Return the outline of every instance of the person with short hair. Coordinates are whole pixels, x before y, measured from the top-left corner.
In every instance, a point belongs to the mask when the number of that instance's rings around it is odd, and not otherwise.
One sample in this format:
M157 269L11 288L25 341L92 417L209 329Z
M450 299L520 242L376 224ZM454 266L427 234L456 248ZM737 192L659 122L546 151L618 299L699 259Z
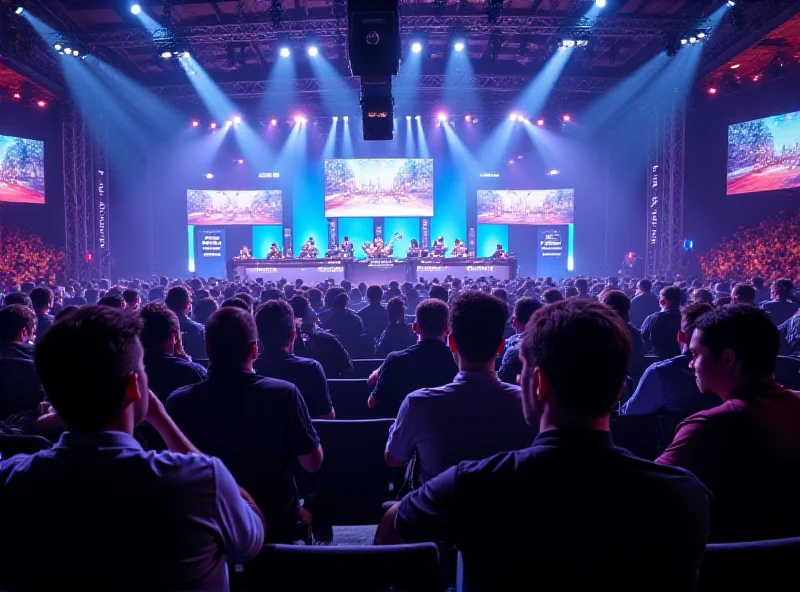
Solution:
M126 288L122 293L122 298L124 299L125 303L127 309L133 312L138 312L141 306L141 295L138 289L132 288Z
M46 287L41 286L33 289L29 295L32 306L37 318L37 324L35 340L41 339L52 326L54 322L54 318L48 313L53 306L54 298L53 291Z
M761 304L761 309L768 313L776 327L781 325L798 312L798 304L790 299L794 290L794 283L789 278L780 278L773 283L771 288L772 300Z
M258 508L220 460L200 453L178 428L149 389L140 340L140 318L110 307L88 306L58 321L36 346L35 365L56 415L47 414L48 421L59 419L67 429L53 448L30 455L21 454L0 462L0 525L4 534L0 541L0 588L11 590L229 590L226 561L241 562L254 557L262 548L265 532ZM132 434L144 420L154 427L168 445L169 453L145 452ZM59 552L48 554L47 570L41 567L42 551L54 547Z
M432 297L420 303L415 312L415 321L411 328L418 338L418 342L404 350L390 353L377 371L370 378L370 382L376 386L367 400L369 408L379 406L383 417L395 417L402 402L408 394L422 388L439 386L451 383L458 372L458 367L446 342L448 327L448 308L445 303Z
M5 306L18 305L22 305L27 307L33 310L32 303L28 295L23 292L13 292L5 296L3 304Z
M522 405L527 422L540 430L531 447L456 464L408 495L386 513L376 533L376 544L435 541L458 548L463 560L463 588L478 591L515 590L534 573L538 588L550 590L641 590L644 581L648 590L692 590L704 551L708 524L709 491L693 476L684 470L656 465L615 446L610 435L610 417L624 384L630 350L629 333L619 316L598 303L574 298L545 307L534 314L523 342ZM624 569L609 569L624 556ZM621 500L625 500L625 512L616 512ZM547 533L540 536L521 536L521 533Z
M386 308L382 305L383 295L383 291L381 287L377 285L370 285L366 291L366 296L368 304L357 313L362 320L364 333L374 341L380 338L381 335L388 325L388 314Z
M447 304L449 300L449 294L447 288L440 285L433 285L429 291L429 298L433 299L437 299Z
M405 306L402 297L393 297L387 304L386 308L388 316L389 324L378 340L375 346L375 353L380 358L385 358L390 353L403 350L413 345L416 341L416 337L411 328L405 321Z
M362 320L359 315L348 309L349 303L349 297L343 289L333 287L330 291L337 290L338 292L331 302L329 313L322 321L322 326L337 337L345 348L351 355L360 350L361 338L364 331Z
M328 389L326 376L319 362L294 355L294 344L296 337L295 317L291 306L284 301L277 300L264 303L258 310L255 318L262 350L258 358L253 364L254 370L260 375L292 383L298 388L312 418L335 419L335 414Z
M33 348L31 343L36 331L37 318L32 309L19 303L0 308L0 419L19 413L35 410L44 399L44 390L35 370Z
M680 288L676 286L667 286L661 290L659 303L662 310L647 317L641 327L641 334L647 351L657 355L659 359L668 359L680 355L680 348L677 338L680 328L681 318L680 314L681 292Z
M120 296L116 295L109 295L107 294L98 300L98 305L102 306L106 306L117 309L122 310L126 308L124 299Z
M754 287L748 284L737 284L733 289L731 294L733 303L738 304L748 304L755 305L756 291Z
M353 364L348 353L338 339L330 333L319 328L315 324L313 313L306 298L299 296L295 296L290 299L289 303L293 310L295 318L299 320L299 330L295 339L294 348L295 354L301 357L313 359L320 363L327 378L332 379L339 379L348 375L353 370Z
M640 328L643 324L646 318L660 310L658 297L652 293L652 282L648 279L643 279L638 282L636 294L631 302L630 322L635 326Z
M193 306L193 311L194 321L204 326L210 316L218 309L217 302L211 297L207 297L199 300Z
M758 276L754 276L751 281L752 286L756 289L756 293L755 304L760 305L770 299L770 291L765 287L765 283L763 278Z
M164 300L165 305L176 314L178 318L182 335L181 341L186 353L193 358L202 359L206 357L204 338L204 327L189 318L192 303L190 294L188 290L185 286L177 285L169 289Z
M542 300L544 304L552 304L556 302L560 301L564 299L564 297L560 290L556 288L549 288L542 293Z
M542 303L530 297L522 297L516 303L511 322L516 334L506 339L505 346L498 374L499 378L504 382L516 385L522 369L522 364L519 353L520 347L526 333L527 324L535 312L542 307Z
M800 536L800 506L796 503L800 492L800 433L795 427L800 424L800 393L783 388L774 378L779 347L779 332L766 313L751 305L734 304L709 311L698 319L689 345L693 357L690 367L694 370L700 392L717 394L724 402L715 408L694 414L679 425L672 443L656 461L662 464L683 467L697 476L712 491L710 538L712 542L731 542L786 538Z
M495 371L495 360L505 346L504 335L508 306L497 297L478 291L468 291L455 298L449 314L450 333L447 342L460 370L452 383L430 388L419 389L406 396L399 409L396 421L390 429L385 454L386 462L392 467L405 466L416 455L419 480L425 482L459 461L482 458L503 451L528 447L537 433L525 421L522 411L520 390L518 386L501 382Z
M714 298L713 293L709 290L704 288L700 288L693 291L690 299L691 303L705 303L711 305L714 303Z
M630 311L631 301L625 293L619 290L611 289L605 289L600 296L599 301L613 310L624 320L630 333L632 349L629 364L628 375L638 377L643 372L645 364L644 344L639 329L630 323Z
M287 382L255 375L253 365L258 353L258 335L255 318L237 307L220 308L212 315L206 326L206 348L211 365L208 378L201 383L180 389L171 394L167 403L167 409L176 422L205 452L219 456L230 469L232 473L253 495L264 515L267 527L266 541L273 543L290 543L300 538L301 520L294 472L298 463L307 472L316 472L322 463L323 453L305 403L297 387Z

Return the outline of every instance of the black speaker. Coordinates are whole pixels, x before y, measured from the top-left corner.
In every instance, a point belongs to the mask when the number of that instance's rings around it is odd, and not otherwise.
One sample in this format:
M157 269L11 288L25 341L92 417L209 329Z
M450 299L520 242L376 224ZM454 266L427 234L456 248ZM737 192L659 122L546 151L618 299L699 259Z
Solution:
M362 114L363 138L365 141L388 140L392 140L394 128L393 107L393 97L380 97L378 98L366 98L362 99Z
M398 75L401 53L401 45L399 0L348 0L348 55L352 76L383 77Z

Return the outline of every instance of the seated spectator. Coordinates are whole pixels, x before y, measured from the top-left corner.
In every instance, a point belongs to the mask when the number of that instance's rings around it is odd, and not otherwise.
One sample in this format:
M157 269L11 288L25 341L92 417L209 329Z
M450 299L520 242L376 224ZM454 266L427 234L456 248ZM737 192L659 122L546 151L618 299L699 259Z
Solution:
M193 311L194 321L202 325L205 325L208 319L218 308L216 301L213 298L209 297L207 298L203 298L193 305Z
M638 282L636 295L631 301L630 321L634 326L638 327L642 326L646 318L660 310L658 297L652 293L652 282L646 278Z
M563 300L564 296L562 295L561 291L555 288L549 288L543 292L542 297L542 301L546 304L551 304Z
M640 330L629 322L631 301L622 291L610 289L601 293L600 298L600 302L604 304L616 312L625 322L630 333L631 343L631 353L628 370L629 376L638 377L642 373L645 363L644 345Z
M307 296L310 307L314 312L318 314L322 312L323 308L322 293L318 288L313 288L307 292Z
M732 302L736 304L748 304L755 305L756 291L753 286L746 284L738 284L733 288L732 295Z
M264 303L271 301L283 300L283 295L282 291L276 288L269 288L261 291L261 302Z
M403 401L408 394L422 388L439 386L451 383L458 372L458 367L446 342L448 323L448 306L438 299L432 298L422 302L416 309L415 321L411 328L419 339L417 343L404 350L391 353L371 379L375 381L375 387L368 400L368 405L371 409L379 404L382 417L395 417Z
M300 330L295 340L294 348L295 354L302 357L314 359L320 363L328 379L340 379L352 372L353 364L347 352L337 338L331 334L315 326L308 300L299 296L295 296L288 302L292 308L296 319L300 319Z
M680 354L680 350L676 335L680 329L681 318L680 314L681 292L680 288L676 286L668 286L661 290L659 303L662 310L647 317L641 327L641 332L646 350L656 355L661 359L666 359L674 357Z
M204 329L202 325L191 320L188 316L191 306L191 298L188 289L183 286L174 286L168 291L164 301L167 307L177 315L179 322L182 335L181 341L186 352L190 357L202 359L206 357L204 338Z
M498 374L500 379L504 382L516 385L522 369L522 364L519 353L520 347L525 335L525 331L527 324L535 312L542 307L541 303L529 297L523 297L517 301L512 319L512 325L516 331L515 335L508 338L505 343L505 349L502 355L502 361Z
M720 307L728 305L732 303L732 298L729 296L720 296L716 298L715 303L714 303L716 307Z
M361 318L355 313L348 308L349 304L349 298L346 293L340 292L332 301L329 313L322 321L323 327L330 332L338 337L344 347L350 352L354 352L358 351L360 339L363 333L363 326Z
M406 294L406 298L407 300L406 305L406 309L410 311L416 310L416 308L422 300L419 293L417 289L412 287Z
M142 360L138 317L111 308L88 306L56 323L36 346L35 365L52 405L67 429L54 448L31 455L18 455L0 463L0 522L4 535L0 541L0 588L11 590L228 590L227 560L239 562L254 557L262 547L265 532L256 507L219 459L202 455L173 423L159 400L149 390ZM147 420L168 444L170 453L144 452L132 435L136 425ZM60 551L49 555L46 569L40 564L44 532L48 543Z
M609 431L611 413L623 388L630 349L629 332L619 317L598 303L574 299L543 308L534 315L523 343L523 404L526 420L541 431L530 448L452 466L392 507L383 518L376 535L378 545L437 540L457 547L463 557L465 589L476 591L516 590L535 573L537 587L543 590L642 590L642 581L648 590L692 590L704 550L708 523L708 491L690 473L642 460L613 445ZM612 511L624 498L626 512ZM625 568L609 568L624 557ZM538 532L547 536L520 536Z
M54 322L57 322L63 318L75 312L81 308L76 305L68 305L63 308L54 318Z
M713 308L709 303L697 302L682 308L681 328L678 337L683 354L674 358L653 364L645 371L634 394L622 407L622 413L629 415L646 415L664 413L669 415L671 423L679 422L694 413L715 407L721 403L719 397L710 393L702 394L697 385L695 375L690 366L692 359L689 345L698 319Z
M120 296L114 295L106 295L99 299L97 304L101 306L106 306L117 309L121 310L125 309L125 303L124 299Z
M757 276L752 278L751 283L755 289L756 293L755 304L758 305L762 304L770 299L770 291L765 287L765 283L762 277Z
M589 290L588 281L586 278L579 278L575 280L574 287L578 293L574 295L583 299L593 299L590 295L588 291Z
M752 306L736 304L711 310L697 320L690 344L698 386L703 393L715 393L724 401L720 406L692 415L679 425L674 440L656 462L685 468L701 479L712 492L710 540L716 542L761 540L800 536L800 506L796 503L800 492L800 433L795 427L800 424L800 394L784 388L774 380L779 344L778 330L765 313Z
M401 297L396 297L388 301L386 309L388 316L389 324L380 337L375 347L375 351L378 358L385 358L391 352L403 350L411 346L416 342L416 338L410 326L405 323L405 306Z
M37 326L35 340L41 339L52 326L54 321L53 317L48 313L53 305L54 294L49 288L43 287L36 287L30 293L30 298L32 306L37 318Z
M126 308L133 312L138 312L141 306L141 295L138 289L132 288L128 288L121 293L126 305Z
M366 307L367 303L363 302L363 299L360 291L356 288L351 288L348 293L350 298L350 307L353 311L357 313Z
M25 293L21 292L14 292L7 295L4 300L4 306L18 305L22 305L27 307L33 310L32 302L29 297ZM34 339L34 335L31 339Z
M311 418L336 419L328 390L327 379L320 363L311 359L299 357L293 354L296 335L294 314L290 305L285 302L276 300L264 303L259 309L255 318L262 350L258 358L253 365L256 372L260 375L289 382L296 386L304 400Z
M252 314L252 309L245 300L237 297L232 297L224 300L222 304L221 303L221 308L226 308L231 307L238 308Z
M520 387L500 382L495 371L495 359L503 349L505 324L508 316L507 305L499 299L479 291L470 291L456 297L451 308L449 346L455 357L460 370L453 383L437 387L420 389L409 394L400 407L396 421L390 430L385 454L387 463L392 466L404 466L416 455L419 478L423 483L460 461L483 458L503 451L528 448L537 431L526 423L522 410Z
M798 304L790 299L794 290L794 284L790 279L782 278L775 281L772 286L772 300L762 304L761 309L768 313L771 319L776 326L780 326L796 313L798 312Z
M266 541L273 543L289 543L299 538L298 526L301 522L294 473L297 463L309 473L318 470L322 461L322 449L302 397L296 387L289 383L259 376L254 373L253 363L257 356L258 333L253 316L235 307L221 308L212 315L206 326L206 344L211 365L208 380L177 390L168 399L167 410L176 423L205 451L222 459L234 475L253 495L266 520L267 530Z
M44 400L44 391L34 368L32 341L35 334L37 321L35 313L29 308L20 304L14 304L0 309L0 420L11 415L37 409L40 402Z
M364 333L373 341L378 339L386 328L388 324L388 317L386 308L382 305L383 291L380 286L372 285L366 290L366 297L368 302L367 306L361 309L358 314L362 321Z
M700 288L692 292L691 303L703 303L707 304L712 305L714 301L714 297L711 291L704 288Z
M149 303L138 313L142 320L141 342L144 349L144 363L150 388L157 397L164 403L172 392L182 387L198 383L207 377L205 367L188 360L182 348L180 326L177 316L162 303Z
M430 288L429 297L433 299L437 299L447 304L449 300L449 296L447 288L440 285L435 285Z

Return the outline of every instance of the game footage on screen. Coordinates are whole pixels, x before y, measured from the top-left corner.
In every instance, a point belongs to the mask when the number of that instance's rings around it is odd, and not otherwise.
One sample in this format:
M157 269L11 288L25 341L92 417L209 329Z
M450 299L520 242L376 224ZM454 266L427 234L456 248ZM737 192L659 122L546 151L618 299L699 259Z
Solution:
M0 135L0 202L7 202L45 204L44 157L44 142L9 136Z
M547 225L568 224L574 222L574 189L556 189L554 190L478 190L478 224Z
M205 190L187 190L188 221L189 225L282 225L282 192L278 190L225 191Z

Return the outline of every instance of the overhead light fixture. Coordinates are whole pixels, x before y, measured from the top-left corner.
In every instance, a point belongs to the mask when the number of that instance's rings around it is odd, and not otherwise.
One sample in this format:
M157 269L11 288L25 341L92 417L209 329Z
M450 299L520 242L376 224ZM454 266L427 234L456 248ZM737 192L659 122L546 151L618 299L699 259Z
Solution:
M210 180L214 178L214 175L211 173L207 173L205 176L205 178Z
M140 14L142 10L140 5L138 4L132 4L130 8L131 13L135 15L139 15Z
M548 176L555 176L559 174L559 171L556 169L552 169L548 172Z
M606 7L607 3L607 0L595 0L595 4L598 8L602 8Z
M349 120L349 116L344 116L343 118L343 122L347 123Z
M239 124L243 121L242 120L241 116L237 115L233 117L232 120L234 124Z
M78 57L80 55L80 51L76 49L77 50L73 50L72 53L73 56Z
M737 3L733 0L727 0L726 5L729 7L734 7L736 4Z
M410 122L412 118L409 114L408 116L407 114L406 119L409 123Z
M706 37L706 33L701 31L701 32L698 33L697 36L699 39L703 39Z
M55 43L54 46L53 46L56 51L60 51L64 48L63 47L60 43Z
M173 56L172 52L168 50L164 50L160 55L161 58L166 59L171 59Z
M217 127L217 126L216 122L211 122L210 126L208 126L212 129L216 129Z
M537 126L541 127L544 126L545 122L546 121L542 118L539 118L536 123L537 125Z
M471 115L467 114L469 115L465 115L465 121L468 123L472 123L473 119Z
M715 87L709 87L707 91L709 95L716 95L718 91L719 90Z
M332 119L333 123L338 122L339 117L337 116L333 116Z
M576 41L576 46L579 47L587 47L589 43L590 42L586 39L581 39Z
M735 64L731 65L730 69L733 70L740 68L741 65L737 63L738 64Z
M453 46L455 51L458 52L462 52L465 48L465 43L462 41L456 41Z
M420 53L422 50L422 44L418 41L412 43L411 48L411 49L413 53Z
M576 46L576 41L573 39L562 39L560 42L560 46L563 48L571 48Z
M15 11L14 11L16 15L22 15L24 12L24 6L20 5L16 7Z
M225 126L228 127L232 126L233 122L230 120L228 120L225 122Z
M38 107L42 108L46 107L47 103L45 100L38 100L36 104L37 104Z
M437 114L437 119L439 122L443 122L447 120L447 114L443 112L441 112Z
M315 45L310 45L307 50L307 52L310 57L314 57L318 56L319 52L319 48Z
M273 128L274 127L278 125L278 121L276 119L272 119L270 122L270 124Z
M279 51L279 55L284 58L288 58L291 54L291 51L289 47L285 46L282 46Z
M195 127L193 128L199 127L200 123L198 120L193 120L191 123L192 127Z
M21 99L22 98L21 94L22 93L16 92L12 94L12 100L16 102L19 102Z
M416 121L421 121L421 115L416 115L415 118Z
M568 114L564 114L562 117L562 121L566 123L570 122L571 120L571 116Z
M72 51L70 47L65 47L64 49L64 53L67 55L71 55L71 51Z
M689 43L692 44L696 44L698 40L696 36L691 36L689 39Z
M511 113L509 117L509 120L513 122L516 122L519 118L518 114L516 113Z

